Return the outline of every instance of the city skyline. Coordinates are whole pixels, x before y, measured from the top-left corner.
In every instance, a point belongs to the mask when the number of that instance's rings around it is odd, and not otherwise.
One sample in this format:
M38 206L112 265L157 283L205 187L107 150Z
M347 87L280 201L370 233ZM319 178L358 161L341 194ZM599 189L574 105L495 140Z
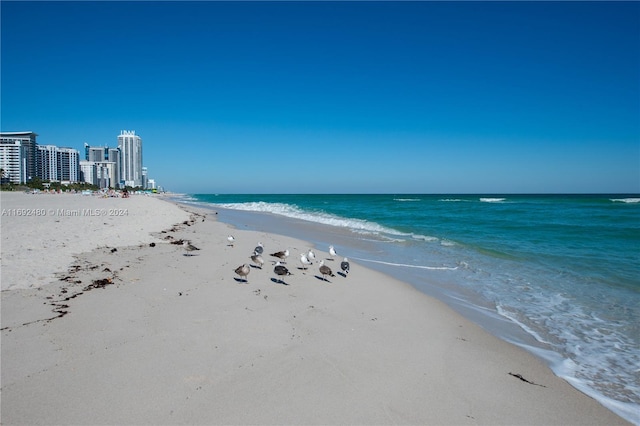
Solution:
M0 166L3 172L3 182L15 184L27 184L37 179L46 182L59 182L65 184L83 182L98 186L101 189L112 188L117 189L128 188L157 189L155 179L148 179L148 168L142 165L142 138L134 131L121 130L118 136L116 147L103 146L97 147L84 143L84 155L81 161L80 150L73 148L38 142L38 133L31 131L20 131L0 132Z
M42 2L10 2L2 2L2 131L30 129L40 134L42 144L102 146L120 128L136 129L145 138L145 163L170 191L197 193L640 193L640 2ZM28 32L20 25L29 21Z

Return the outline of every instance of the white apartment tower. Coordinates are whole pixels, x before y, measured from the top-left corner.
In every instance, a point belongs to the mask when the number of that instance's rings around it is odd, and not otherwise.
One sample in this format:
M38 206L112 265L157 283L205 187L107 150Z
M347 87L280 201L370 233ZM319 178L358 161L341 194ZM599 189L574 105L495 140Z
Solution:
M79 171L79 153L76 149L70 148L60 147L53 145L37 145L37 175L40 179L49 181L76 182L80 181Z
M33 132L0 132L0 165L6 178L13 183L26 183L37 176L36 169L37 142L36 141L37 134Z
M59 147L57 155L58 161L58 179L64 182L80 182L79 157L79 151L73 148Z
M138 187L143 185L142 168L142 139L132 131L123 130L118 137L118 145L121 155L121 174L120 179L123 180L126 186Z
M41 179L49 181L59 181L58 172L58 147L53 145L38 145L37 164L38 175Z

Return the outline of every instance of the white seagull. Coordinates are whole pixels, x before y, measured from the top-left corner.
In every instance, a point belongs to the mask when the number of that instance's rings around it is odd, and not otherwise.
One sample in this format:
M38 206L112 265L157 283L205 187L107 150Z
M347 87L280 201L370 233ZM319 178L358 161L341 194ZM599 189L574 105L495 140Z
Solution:
M229 242L228 246L229 246L233 247L234 245L235 238L231 235L230 234L227 238L228 243Z
M337 255L337 253L333 245L332 245L330 246L329 247L329 253L331 257L330 261L331 260L333 260L333 257Z
M309 261L314 262L316 257L314 251L311 249L310 248L307 254L307 257Z
M308 267L308 266L312 264L312 263L304 253L301 253L300 256L300 261L302 265L302 269L306 270Z

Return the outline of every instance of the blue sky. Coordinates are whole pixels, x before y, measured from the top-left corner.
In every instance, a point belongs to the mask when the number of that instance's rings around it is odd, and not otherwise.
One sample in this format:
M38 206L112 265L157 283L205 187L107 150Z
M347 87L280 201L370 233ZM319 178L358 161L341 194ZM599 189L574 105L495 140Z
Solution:
M143 158L151 177L171 191L191 193L483 193L640 192L640 3L634 2L24 2L1 1L1 131L36 131L39 143L82 148L83 144L116 146L120 130L134 130L143 138Z

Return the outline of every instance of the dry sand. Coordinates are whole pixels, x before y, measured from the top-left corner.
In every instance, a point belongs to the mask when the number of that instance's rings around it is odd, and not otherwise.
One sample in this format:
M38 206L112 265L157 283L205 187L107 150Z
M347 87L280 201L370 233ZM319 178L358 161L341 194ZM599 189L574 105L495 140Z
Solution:
M147 196L106 202L138 204L152 216L161 211L169 222L130 220L132 216L113 219L114 229L131 238L119 244L102 234L79 235L93 245L64 265L47 262L49 250L32 251L45 243L56 248L89 219L59 220L52 228L49 219L21 221L12 216L2 218L2 288L13 288L2 292L1 424L248 424L577 425L627 425L625 421L557 377L537 358L492 336L437 301L400 282L351 262L351 274L322 280L316 263L306 271L299 270L298 254L309 249L308 243L278 235L233 229L216 221L213 212L188 207L189 215L170 203ZM2 195L2 208L26 208L31 202L46 209L55 196ZM234 273L235 268L246 262L259 240L265 244L264 269L252 267L246 283ZM287 285L277 281L269 253L288 248L291 254L286 265L294 275L283 278ZM82 208L85 198L62 195L69 209ZM178 240L188 240L201 250L188 257ZM51 271L60 273L52 283L42 285ZM237 240L232 248L226 238L230 232ZM326 262L336 272L338 262ZM329 254L316 250L319 260Z
M135 195L128 198L106 198L76 194L31 194L2 192L0 203L2 226L2 290L24 288L36 288L53 281L55 272L64 271L73 260L73 256L90 251L99 246L119 247L151 242L155 240L149 233L166 228L188 219L188 214L172 204L149 196Z

